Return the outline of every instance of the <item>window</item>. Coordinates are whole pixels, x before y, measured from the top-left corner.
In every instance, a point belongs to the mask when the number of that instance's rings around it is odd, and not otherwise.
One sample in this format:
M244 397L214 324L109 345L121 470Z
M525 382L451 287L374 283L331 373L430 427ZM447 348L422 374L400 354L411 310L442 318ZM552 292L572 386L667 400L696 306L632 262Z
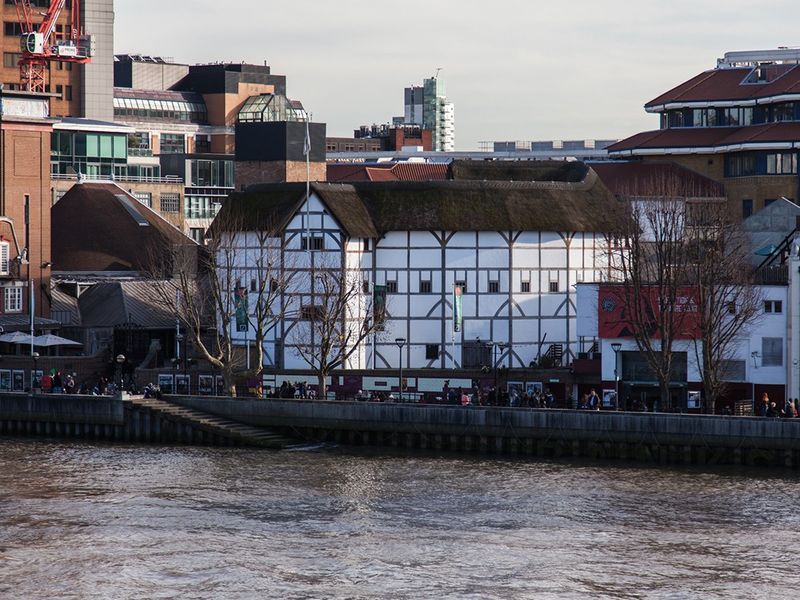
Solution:
M8 242L0 241L0 276L6 276L10 274L10 268L9 257L10 247Z
M250 284L250 291L253 292L257 292L258 290L258 283L256 279L251 279Z
M132 192L132 195L141 203L146 206L150 208L152 207L152 194L148 192Z
M559 292L559 282L557 281L550 281L549 284L549 290L551 293L555 293Z
M435 360L439 358L439 344L426 344L426 360Z
M308 320L313 321L317 320L321 318L323 314L323 310L322 306L316 305L301 306L301 311L300 318L303 320Z
M530 291L530 282L528 281L525 281L521 282L521 292L524 293L529 293Z
M370 282L367 280L363 280L362 283L362 293L366 295L370 294Z
M499 293L500 289L499 288L499 281L489 281L488 286L488 293Z
M794 153L790 153L767 153L767 174L797 174L797 155Z
M765 208L774 202L775 202L776 199L774 198L768 198L764 200L764 206Z
M462 294L466 293L467 291L467 285L466 280L457 280L459 281L455 281L455 287L457 287L461 288Z
M762 366L783 366L783 338L768 338L762 338Z
M176 193L162 193L160 197L161 212L170 213L175 213L179 212L180 194Z
M767 313L779 314L782 313L782 301L770 300L765 300L764 303L764 312Z
M387 293L397 293L398 289L398 285L396 280L392 280L394 281L387 281L386 284L386 289Z
M190 228L189 232L192 239L199 244L203 243L205 232L205 228Z
M22 288L18 287L10 287L4 289L4 305L6 313L17 313L22 312Z
M162 154L179 153L184 153L185 149L185 136L182 134L172 134L162 133L160 139L160 151Z
M324 250L324 238L322 234L312 234L310 247L311 250ZM301 238L301 250L309 250L309 240L308 236L304 235Z
M364 238L363 241L362 251L365 252L369 252L370 250L370 239L368 238Z
M753 199L742 199L742 217L747 218L753 214Z
M421 280L420 283L420 293L428 294L432 293L432 281L430 280Z

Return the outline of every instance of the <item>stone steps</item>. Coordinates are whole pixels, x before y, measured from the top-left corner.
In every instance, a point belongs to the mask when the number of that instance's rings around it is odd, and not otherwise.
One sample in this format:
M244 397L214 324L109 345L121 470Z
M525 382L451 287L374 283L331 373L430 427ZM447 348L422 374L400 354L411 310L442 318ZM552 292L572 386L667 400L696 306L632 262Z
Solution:
M216 416L208 413L188 408L163 400L130 396L125 399L138 407L145 408L178 421L189 424L196 428L224 438L233 440L241 444L279 449L298 446L297 442L288 437L268 429L248 425Z

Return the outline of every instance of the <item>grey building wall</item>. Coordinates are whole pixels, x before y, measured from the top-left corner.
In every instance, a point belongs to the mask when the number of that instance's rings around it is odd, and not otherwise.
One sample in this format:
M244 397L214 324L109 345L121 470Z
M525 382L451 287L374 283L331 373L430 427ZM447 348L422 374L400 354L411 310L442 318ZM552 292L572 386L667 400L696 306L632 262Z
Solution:
M82 25L85 33L91 36L93 52L92 61L80 67L82 71L81 116L88 118L113 122L113 101L114 67L113 53L114 39L114 15L113 0L85 0L82 4Z

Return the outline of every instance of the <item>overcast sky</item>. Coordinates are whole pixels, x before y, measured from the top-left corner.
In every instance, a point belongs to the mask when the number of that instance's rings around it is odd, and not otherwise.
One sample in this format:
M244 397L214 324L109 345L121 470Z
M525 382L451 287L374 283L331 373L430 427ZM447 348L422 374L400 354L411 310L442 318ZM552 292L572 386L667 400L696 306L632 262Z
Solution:
M273 73L286 75L288 96L301 100L317 121L328 123L328 135L349 135L360 124L382 123L403 112L403 88L433 75L440 66L449 99L455 104L457 150L474 150L482 140L522 140L620 138L657 126L656 117L643 113L642 104L703 70L710 69L726 51L800 46L800 1L778 0L763 3L741 0L567 0L547 3L533 0L403 0L396 2L373 0L212 1L116 0L115 52L160 55L182 62L243 61L270 65Z

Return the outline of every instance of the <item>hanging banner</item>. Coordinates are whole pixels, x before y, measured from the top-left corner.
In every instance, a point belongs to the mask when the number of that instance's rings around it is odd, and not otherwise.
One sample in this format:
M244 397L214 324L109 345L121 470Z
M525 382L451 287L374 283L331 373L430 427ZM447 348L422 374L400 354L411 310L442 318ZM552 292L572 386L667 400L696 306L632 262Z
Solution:
M248 295L245 287L240 287L236 289L234 296L234 303L236 319L236 328L237 332L248 332Z
M373 290L373 318L377 330L382 331L385 320L386 312L386 285L374 285Z
M453 331L458 332L462 331L463 312L462 309L462 286L455 286L453 294Z

